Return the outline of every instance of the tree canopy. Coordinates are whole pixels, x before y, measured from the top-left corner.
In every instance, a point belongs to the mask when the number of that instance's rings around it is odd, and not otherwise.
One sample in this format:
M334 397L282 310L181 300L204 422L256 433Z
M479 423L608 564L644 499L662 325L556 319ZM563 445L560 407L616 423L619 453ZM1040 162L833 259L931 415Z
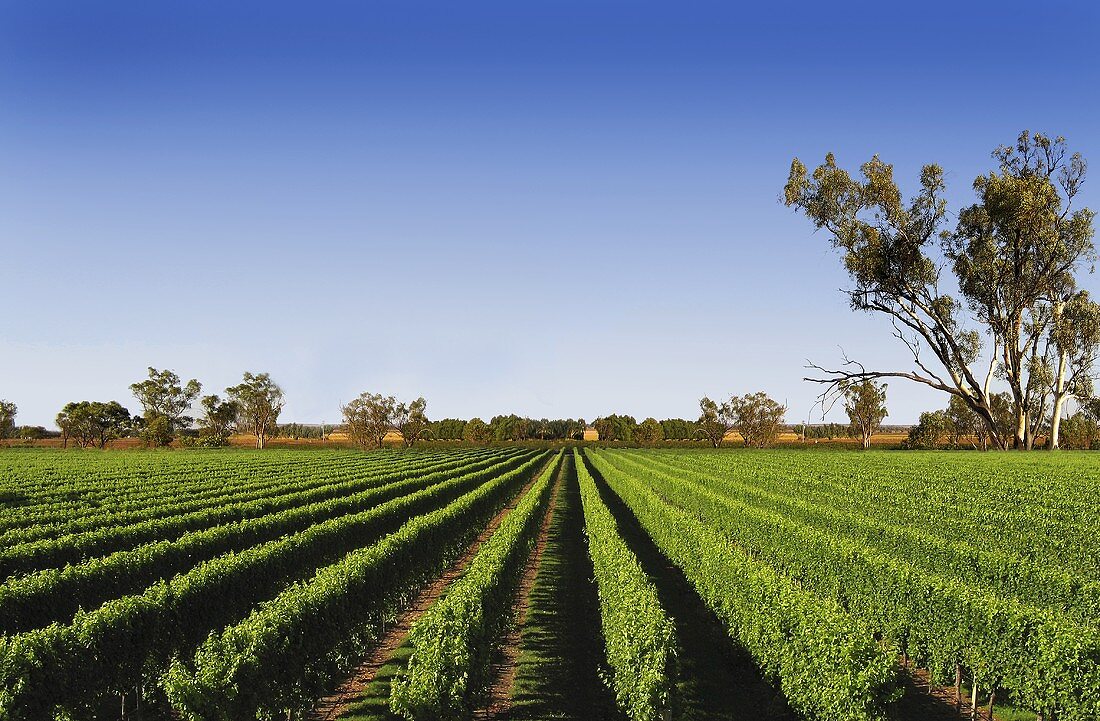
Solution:
M275 430L284 402L284 395L282 389L272 381L268 373L254 374L250 372L244 372L242 383L225 389L229 398L236 406L238 414L238 422L242 427L255 435L258 449L265 447L269 435Z
M11 437L15 429L15 418L17 414L17 407L15 403L7 400L0 400L0 439Z
M712 443L714 448L718 448L727 434L736 427L737 421L734 408L730 402L718 403L705 396L699 402L701 412L699 419L695 422L696 431Z
M70 439L77 441L81 447L94 446L103 449L110 440L124 436L133 429L134 421L128 410L116 401L104 402L80 401L66 404L56 418L56 424L60 427L65 444Z
M201 391L201 384L193 378L183 385L177 373L170 370L159 370L153 367L148 367L148 379L130 385L130 390L143 407L143 416L147 429L159 429L154 433L145 432L146 438L156 445L167 445L178 432L191 426L193 419L186 414ZM157 422L156 418L164 418L163 422Z
M906 202L893 178L893 167L875 156L861 167L858 180L839 167L832 153L811 174L797 158L793 160L784 193L786 204L802 211L820 229L828 231L854 286L846 291L853 309L882 314L891 320L894 336L910 350L915 368L909 370L873 370L845 357L840 369L810 365L823 374L806 379L826 385L824 396L842 391L848 381L901 377L959 397L981 420L990 438L1000 447L1030 448L1057 386L1058 366L1081 362L1079 355L1064 352L1051 334L1059 333L1056 321L1076 293L1076 275L1094 258L1092 210L1072 207L1085 176L1086 164L1079 154L1068 154L1064 139L1024 131L1013 146L1002 146L992 153L999 168L974 180L977 202L959 211L955 230L947 228L944 174L939 165L929 164L921 170L919 191ZM1006 435L993 415L994 380L1004 381L1011 398L1016 426ZM948 268L961 297L949 295L941 273Z
M887 416L886 401L887 384L868 379L844 384L845 410L849 418L852 435L860 438L864 449L869 448L871 437Z

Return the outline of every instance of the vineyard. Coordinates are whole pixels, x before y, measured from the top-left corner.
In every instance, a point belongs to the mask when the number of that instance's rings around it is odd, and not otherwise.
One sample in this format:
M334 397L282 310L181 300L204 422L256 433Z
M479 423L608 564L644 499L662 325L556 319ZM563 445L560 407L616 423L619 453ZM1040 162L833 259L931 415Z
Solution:
M984 718L1083 721L1100 717L1100 471L1085 455L869 452L646 450L618 448L430 448L407 451L286 450L78 453L14 449L0 454L0 720L97 719L625 719L636 720L738 718L845 721Z

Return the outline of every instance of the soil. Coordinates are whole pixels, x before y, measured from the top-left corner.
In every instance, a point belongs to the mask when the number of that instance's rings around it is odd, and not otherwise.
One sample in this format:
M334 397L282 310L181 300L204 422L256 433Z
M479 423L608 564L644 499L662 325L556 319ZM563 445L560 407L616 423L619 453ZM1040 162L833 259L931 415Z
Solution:
M485 694L484 707L474 714L474 718L496 721L507 718L511 707L511 692L515 679L522 632L527 618L530 596L541 561L546 548L549 531L554 518L559 490L563 481L564 468L560 468L552 489L550 502L543 518L534 548L529 557L522 576L514 595L513 607L515 611L513 619L499 645L490 670L490 675L493 680Z

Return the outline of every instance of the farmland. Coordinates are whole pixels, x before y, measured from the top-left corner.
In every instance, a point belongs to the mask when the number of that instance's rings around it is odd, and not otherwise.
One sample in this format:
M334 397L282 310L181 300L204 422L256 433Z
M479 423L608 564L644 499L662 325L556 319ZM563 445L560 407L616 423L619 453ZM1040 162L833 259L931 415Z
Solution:
M0 719L199 719L598 718L631 720L749 718L837 720L960 718L994 709L999 718L1094 719L1100 715L1100 469L1084 454L907 453L602 448L501 446L365 452L339 450L100 452L12 449L0 453Z

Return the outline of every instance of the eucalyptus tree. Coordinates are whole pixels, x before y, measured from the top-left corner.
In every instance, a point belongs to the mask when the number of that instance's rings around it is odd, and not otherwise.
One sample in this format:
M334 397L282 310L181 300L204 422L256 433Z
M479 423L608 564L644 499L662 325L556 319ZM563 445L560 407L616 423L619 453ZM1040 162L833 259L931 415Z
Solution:
M633 435L636 442L643 446L650 446L655 445L664 439L664 433L661 424L654 418L650 417L642 421L634 431Z
M637 423L634 417L626 415L611 414L597 419L592 424L597 432L600 441L608 441L631 442Z
M200 436L207 445L227 445L233 426L240 414L240 407L236 401L229 399L224 400L216 394L212 394L203 397L200 404L203 409L203 416L200 420L201 427Z
M463 440L476 445L486 445L493 439L491 426L479 418L475 417L467 421L463 428Z
M421 397L409 403L399 403L395 406L391 422L394 429L400 433L406 447L412 447L416 441L430 433L430 424L426 415L426 400Z
M0 400L0 439L7 438L12 435L15 429L15 418L18 410L15 403L7 400Z
M170 370L158 370L153 367L148 367L148 379L130 385L130 390L143 407L143 415L146 428L157 428L162 430L154 434L146 434L150 440L159 445L167 445L179 431L190 427L193 419L186 414L201 391L201 384L193 378L184 385L176 373Z
M864 450L869 448L872 435L877 431L888 414L886 406L886 396L887 384L868 379L844 384L843 389L845 403L844 407L850 421L850 430L861 438Z
M989 437L1000 447L1031 448L1051 394L1049 364L1044 362L1043 348L1051 341L1056 309L1076 292L1076 275L1093 257L1093 211L1073 208L1087 169L1079 154L1068 155L1064 139L1023 132L1013 147L1002 146L993 153L999 169L974 180L977 202L959 212L955 230L947 230L944 172L937 164L923 166L919 191L906 202L893 177L893 167L875 156L861 167L858 180L839 167L831 152L812 174L795 158L785 188L785 203L802 211L819 228L829 232L854 286L846 291L853 309L888 316L895 336L912 353L913 369L892 371L874 370L846 357L839 369L810 365L821 374L807 379L824 385L823 402L852 381L898 377L958 396L981 420ZM1004 433L993 413L994 380L1003 381L1009 387L1015 423L1011 433ZM957 298L943 290L942 270L949 269L962 297Z
M699 402L701 413L695 424L696 435L701 435L709 441L714 448L718 448L727 434L737 427L737 420L734 408L730 402L718 403L705 396Z
M132 430L134 420L127 409L116 401L102 402L80 401L66 404L56 418L56 424L62 430L63 441L67 446L68 438L74 439L83 447L94 446L103 449L110 440L124 436Z
M264 448L268 438L276 429L278 417L284 405L284 395L282 389L272 381L268 373L253 374L249 372L244 372L242 383L225 389L229 399L236 405L238 414L237 421L238 425L255 435L258 448Z
M1069 399L1090 399L1093 394L1093 376L1100 347L1100 306L1089 298L1087 291L1079 291L1064 301L1057 302L1053 311L1050 338L1044 358L1050 370L1052 406L1049 446L1053 449L1059 448L1061 423L1065 402Z
M729 404L736 427L743 439L745 445L760 448L768 447L776 442L781 431L787 407L771 398L764 392L758 392L740 397L734 396L730 399Z
M360 445L375 445L382 449L386 435L393 428L393 419L397 405L396 398L376 393L364 392L341 408L348 434L352 441Z

